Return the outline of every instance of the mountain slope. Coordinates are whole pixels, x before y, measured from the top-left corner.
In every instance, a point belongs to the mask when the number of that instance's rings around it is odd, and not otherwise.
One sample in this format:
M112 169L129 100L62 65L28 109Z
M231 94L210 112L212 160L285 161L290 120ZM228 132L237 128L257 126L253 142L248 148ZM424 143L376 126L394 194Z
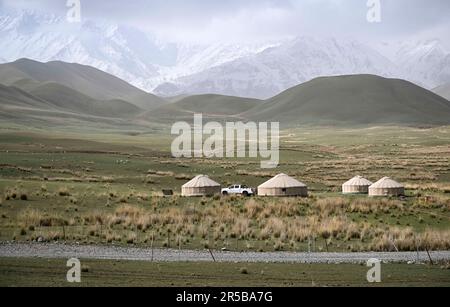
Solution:
M334 77L322 77L294 87L270 99L264 101L253 99L215 95L207 95L191 96L146 112L127 102L119 100L97 100L60 84L50 82L38 83L32 80L22 79L14 83L28 89L27 91L11 86L0 85L0 118L16 123L32 119L39 119L47 124L56 123L62 124L69 119L83 121L85 126L99 122L123 125L132 118L141 124L158 123L172 124L176 121L192 121L194 113L203 113L205 120L219 121L228 120L279 121L284 128L305 125L314 125L371 126L384 124L422 126L450 124L450 102L431 92L404 80L390 79L372 75L350 75Z
M408 80L429 89L450 82L450 53L436 37L425 40L381 43L371 39L370 43L331 38L303 37L267 42L236 44L193 44L165 41L137 28L84 18L82 23L68 24L63 15L44 14L35 11L7 9L5 5L0 12L0 40L2 44L1 63L14 61L21 58L31 58L42 62L55 61L73 62L91 66L114 75L146 91L166 97L209 93L244 97L269 98L291 87L317 77L350 74L372 74ZM153 109L152 98L141 94L118 98L132 102L144 109ZM95 96L100 93L83 92L81 88L73 88L96 99L111 99L116 97ZM30 78L21 74L20 79ZM45 80L55 82L59 80Z
M134 28L123 27L107 22L96 22L83 18L83 22L70 24L66 20L64 15L47 14L33 10L10 9L3 6L0 15L0 38L6 48L2 49L2 58L9 62L22 58L30 58L45 62L58 60L69 62L74 62L95 67L113 74L129 81L138 77L147 79L158 76L158 68L152 65L152 60L163 62L169 62L167 58L171 56L167 49L164 50L153 41L149 36Z
M36 84L49 82L58 83L72 89L98 100L106 100L119 99L128 101L143 109L152 109L165 103L162 99L138 89L122 80L92 67L76 64L60 62L53 62L43 63L26 59L21 59L14 62L0 65L0 82L6 85L13 85L20 86L20 81L25 80L30 80ZM30 82L25 85L29 86Z
M150 91L163 82L202 71L207 69L244 56L258 52L274 44L270 42L242 44L193 44L165 42L155 38L151 33L147 33L135 27L126 26L106 21L94 21L84 17L81 23L67 24L65 16L41 13L37 11L8 9L2 7L0 14L0 41L2 41L2 50L1 63L10 62L22 58L29 58L44 62L53 61L73 62L94 67L114 75L146 91Z
M59 108L18 88L5 86L0 84L0 120L6 121L8 123L30 126L34 126L36 123L40 127L43 125L51 127L55 125L65 125L70 121L83 121L85 126L89 122L112 122L114 121L103 117L95 117L91 115L86 115L77 113Z
M28 108L33 109L33 108L40 109L50 109L54 107L51 104L45 101L33 96L30 94L20 89L15 87L11 87L0 84L0 107L24 108Z
M299 37L294 40L290 41L257 54L241 58L190 76L179 78L175 82L162 84L153 91L158 94L165 96L172 96L189 93L194 94L214 93L267 99L291 87L320 76L367 73L393 77L399 73L392 62L367 46L357 42L331 39L322 39L310 37Z
M403 70L404 76L411 80L415 80L418 84L432 88L445 83L450 82L450 53L439 40L434 39L432 40L406 42L401 44L395 56L395 62Z
M207 95L199 95L186 97L176 102L166 105L154 110L149 111L145 116L153 119L157 121L165 121L192 120L195 113L200 113L209 118L224 118L236 116L257 106L264 102L260 100L228 96L214 95L211 94Z
M29 91L32 95L50 103L54 106L61 109L68 110L79 113L104 117L108 117L125 118L134 116L143 110L130 103L120 100L111 100L99 101L85 95L62 85L55 83L45 83Z
M447 84L443 85L442 85L434 89L433 88L433 92L442 97L445 98L450 101L450 83Z
M245 112L243 116L256 121L279 121L286 126L293 126L303 124L319 125L324 124L370 125L385 124L428 125L445 125L450 124L450 102L429 91L403 80L389 79L371 75L353 75L351 76L329 77L318 78L290 89L268 100L262 105Z
M49 113L56 119L63 117L85 118L92 117L113 118L124 119L132 117L143 111L132 104L120 100L98 101L91 98L71 89L56 83L49 83L41 85L29 92L26 92L16 87L9 87L0 84L0 107L7 115L9 110L10 116L21 117L26 118L33 114L42 113Z

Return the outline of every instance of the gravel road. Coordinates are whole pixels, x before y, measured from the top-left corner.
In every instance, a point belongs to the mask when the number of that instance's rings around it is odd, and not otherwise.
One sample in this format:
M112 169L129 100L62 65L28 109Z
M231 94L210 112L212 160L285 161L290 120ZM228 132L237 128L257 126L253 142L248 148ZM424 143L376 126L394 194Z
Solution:
M0 258L4 258L8 257L15 258L57 258L101 259L116 260L151 261L160 262L213 262L213 258L218 262L241 262L253 263L257 262L276 263L364 263L371 258L375 258L385 262L425 262L429 261L427 253L423 252L418 253L414 252L368 253L305 253L283 252L268 252L264 253L246 252L213 251L212 254L208 251L179 250L167 249L155 249L152 254L152 249L138 248L132 248L112 246L91 246L58 244L36 243L27 244L23 243L0 243ZM450 251L436 251L430 253L433 261L450 261Z

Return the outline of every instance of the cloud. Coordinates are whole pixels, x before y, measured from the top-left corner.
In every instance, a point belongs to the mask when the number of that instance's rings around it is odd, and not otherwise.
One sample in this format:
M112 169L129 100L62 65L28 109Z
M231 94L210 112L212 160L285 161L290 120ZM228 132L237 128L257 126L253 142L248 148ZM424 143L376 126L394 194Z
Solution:
M135 0L131 1L115 0L81 0L83 18L105 19L115 22L133 25L152 32L161 37L169 40L210 41L241 41L260 40L299 35L343 35L370 39L410 37L422 33L441 35L443 40L447 40L443 33L450 28L448 17L450 10L450 0L381 0L382 23L373 24L368 23L366 17L368 9L366 0L197 0ZM0 5L39 10L60 14L64 14L66 10L66 0L0 0Z

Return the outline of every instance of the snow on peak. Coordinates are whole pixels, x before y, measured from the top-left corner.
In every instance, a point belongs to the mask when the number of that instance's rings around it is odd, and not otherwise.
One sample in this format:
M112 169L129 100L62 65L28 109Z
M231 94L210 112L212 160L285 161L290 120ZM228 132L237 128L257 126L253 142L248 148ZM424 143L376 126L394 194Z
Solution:
M214 93L265 98L289 87L319 76L366 73L403 78L431 88L450 81L449 53L438 39L402 42L385 42L375 45L351 39L344 39L303 36L268 42L234 44L230 43L218 43L207 45L168 42L135 28L103 21L85 19L81 24L69 24L64 16L45 14L30 10L3 10L0 14L0 38L2 45L1 62L10 62L23 57L45 62L56 60L78 63L95 67L117 76L145 90L164 95L173 95L189 93Z

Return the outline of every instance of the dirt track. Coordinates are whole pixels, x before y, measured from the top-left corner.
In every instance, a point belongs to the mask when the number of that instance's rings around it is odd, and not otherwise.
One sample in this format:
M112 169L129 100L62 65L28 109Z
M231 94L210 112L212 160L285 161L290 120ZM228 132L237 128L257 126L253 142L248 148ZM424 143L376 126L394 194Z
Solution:
M308 253L274 252L261 253L251 252L233 252L213 251L212 254L208 251L175 250L171 249L155 249L152 253L152 249L138 248L132 248L112 246L92 246L38 243L27 244L25 243L0 243L0 257L23 258L63 258L129 260L164 262L213 262L214 260L218 262L244 262L293 263L364 263L371 258L375 258L387 262L428 262L429 258L426 252L420 252L360 253ZM436 251L430 253L433 261L450 261L450 251Z

